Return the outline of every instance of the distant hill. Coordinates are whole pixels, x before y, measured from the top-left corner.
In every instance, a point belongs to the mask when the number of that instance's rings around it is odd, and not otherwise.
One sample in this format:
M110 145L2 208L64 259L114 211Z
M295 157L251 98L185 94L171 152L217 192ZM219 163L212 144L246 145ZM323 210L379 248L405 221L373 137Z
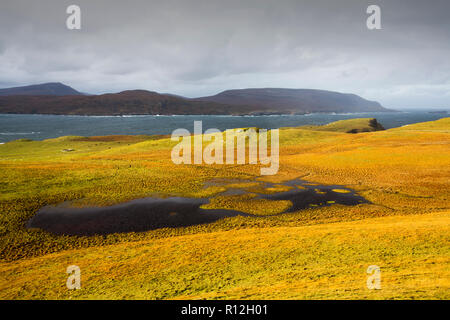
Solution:
M309 89L259 88L254 89L228 90L213 96L198 98L194 100L199 101L206 101L234 105L243 105L259 107L262 112L271 113L298 113L302 114L306 113L325 112L373 112L388 111L377 102L366 100L354 94L346 94L337 92Z
M69 95L81 95L83 94L68 86L57 82L55 83L48 83L17 87L8 88L0 89L0 96L21 95L54 95L58 96Z
M256 89L228 90L214 96L191 99L171 94L162 94L155 92L143 90L134 90L98 95L85 95L61 83L49 83L38 85L5 89L0 89L0 113L39 114L102 115L140 115L144 114L157 115L178 115L200 114L223 115L251 115L274 114L302 114L320 112L369 112L388 111L377 102L365 100L357 95L318 90L302 89L276 89L272 88Z
M43 114L84 115L167 115L178 114L182 115L197 114L241 114L242 110L240 106L228 106L212 102L203 102L180 98L175 96L142 90L132 90L116 93L97 95L37 96L0 96L0 113ZM249 107L250 112L253 107Z

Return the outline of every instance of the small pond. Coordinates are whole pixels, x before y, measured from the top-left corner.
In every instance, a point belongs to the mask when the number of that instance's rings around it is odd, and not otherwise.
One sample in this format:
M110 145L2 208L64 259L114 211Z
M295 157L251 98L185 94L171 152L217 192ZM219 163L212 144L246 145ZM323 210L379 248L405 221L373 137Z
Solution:
M46 206L40 209L27 223L26 228L38 228L59 235L82 235L87 236L129 232L139 232L163 228L169 228L184 227L215 222L220 219L239 215L244 216L260 217L237 211L217 209L203 209L199 207L210 202L205 198L191 198L171 197L169 198L145 198L133 200L128 202L106 207L97 207L79 208L63 206ZM281 214L292 212L309 208L338 204L350 206L369 202L351 189L337 185L319 185L296 179L279 184L261 183L263 188L274 188L282 186L292 187L287 191L270 193L231 188L219 195L230 195L248 192L257 194L257 198L272 200L288 200L292 202L292 206ZM208 184L219 185L224 182L212 182Z

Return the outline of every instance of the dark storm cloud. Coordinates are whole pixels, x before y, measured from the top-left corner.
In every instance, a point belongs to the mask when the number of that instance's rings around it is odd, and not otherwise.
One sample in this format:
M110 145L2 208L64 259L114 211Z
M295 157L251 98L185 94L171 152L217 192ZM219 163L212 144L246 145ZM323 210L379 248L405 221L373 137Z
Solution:
M0 83L2 87L52 81L64 82L82 91L96 93L138 88L191 96L212 94L228 88L265 87L317 88L357 93L367 98L378 100L388 107L415 106L450 106L450 1L423 1L401 0L377 1L340 0L326 1L274 0L191 0L119 1L94 0L46 1L3 0L0 5ZM66 9L69 4L78 4L82 11L82 30L74 31L65 28ZM383 30L369 31L366 27L366 9L369 4L381 5Z

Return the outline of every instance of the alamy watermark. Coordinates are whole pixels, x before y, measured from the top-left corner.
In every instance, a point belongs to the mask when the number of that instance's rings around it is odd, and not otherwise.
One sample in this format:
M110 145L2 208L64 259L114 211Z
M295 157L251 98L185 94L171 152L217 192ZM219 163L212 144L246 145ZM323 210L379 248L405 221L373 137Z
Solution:
M380 290L381 288L381 270L379 266L375 265L370 265L367 269L367 274L369 274L366 281L367 288L370 290Z
M187 129L177 129L172 132L171 140L179 142L172 150L171 157L173 163L178 164L259 164L268 166L260 169L261 175L274 175L278 172L279 166L279 129L270 130L253 128L241 129L229 129L223 132L215 128L206 130L203 134L202 121L194 121L194 132L193 136ZM270 144L270 155L268 151Z
M67 7L66 12L69 15L66 20L66 27L70 30L80 30L81 28L81 8L77 5L71 5Z
M69 15L66 20L66 25L67 29L72 30L81 30L81 9L79 5L72 4L67 7L66 12ZM369 5L366 10L366 13L370 15L366 21L366 25L369 30L378 30L382 29L381 24L381 10L380 6L376 5Z
M66 272L69 276L66 281L66 285L69 290L76 290L81 289L81 271L79 267L75 265L71 265L67 267Z
M366 13L371 15L366 19L366 25L369 30L378 30L382 29L381 24L381 8L377 5L371 5L367 7Z

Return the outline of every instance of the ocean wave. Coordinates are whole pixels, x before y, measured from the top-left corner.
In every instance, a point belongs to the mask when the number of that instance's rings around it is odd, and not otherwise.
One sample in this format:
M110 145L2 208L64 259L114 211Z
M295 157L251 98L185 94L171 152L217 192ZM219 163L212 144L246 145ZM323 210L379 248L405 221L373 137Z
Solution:
M39 134L42 132L0 132L0 135L28 135Z

